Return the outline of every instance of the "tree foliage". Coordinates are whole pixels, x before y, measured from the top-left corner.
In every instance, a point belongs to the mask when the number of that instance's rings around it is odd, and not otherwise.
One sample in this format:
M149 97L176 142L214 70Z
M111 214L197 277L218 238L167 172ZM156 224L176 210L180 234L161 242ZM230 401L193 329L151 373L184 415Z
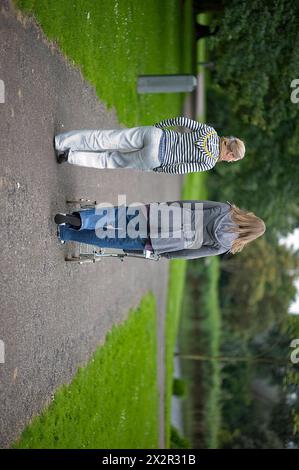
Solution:
M267 242L263 237L245 248L243 252L227 260L222 260L222 268L224 272L224 277L221 289L221 296L224 316L231 329L247 336L251 336L263 331L276 322L281 323L287 316L290 303L295 298L296 292L294 285L294 280L298 274L299 266L299 256L281 245Z
M290 102L290 86L292 79L297 78L299 67L299 57L298 53L299 41L299 3L286 0L253 0L249 2L244 0L231 0L226 2L224 13L220 18L220 30L214 40L214 45L219 83L229 97L234 111L240 115L243 121L264 129L270 133L274 132L285 122L298 119L299 113L299 108Z
M236 135L246 141L246 156L243 161L232 165L220 164L216 166L216 173L211 182L216 197L225 198L256 212L278 233L286 233L298 225L299 215L299 167L298 163L299 133L299 103L292 103L290 98L292 90L291 82L298 77L299 63L299 3L285 0L273 1L254 0L250 2L239 0L227 1L223 15L219 17L220 29L215 38L210 39L211 55L215 59L216 69L212 75L208 101L208 120L223 135Z

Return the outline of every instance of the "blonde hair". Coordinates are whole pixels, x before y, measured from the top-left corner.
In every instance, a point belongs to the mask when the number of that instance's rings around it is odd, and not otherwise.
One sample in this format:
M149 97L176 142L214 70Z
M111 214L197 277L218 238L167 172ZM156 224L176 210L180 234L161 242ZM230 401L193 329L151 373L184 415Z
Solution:
M244 158L245 154L245 146L244 142L241 139L231 136L226 138L228 141L227 147L229 151L233 153L234 157L234 160L240 160Z
M234 205L231 205L231 217L232 221L236 224L236 228L229 230L239 235L233 242L232 247L230 251L234 254L241 251L247 244L261 236L265 233L266 226L263 220L255 215L253 212L248 212L241 209Z

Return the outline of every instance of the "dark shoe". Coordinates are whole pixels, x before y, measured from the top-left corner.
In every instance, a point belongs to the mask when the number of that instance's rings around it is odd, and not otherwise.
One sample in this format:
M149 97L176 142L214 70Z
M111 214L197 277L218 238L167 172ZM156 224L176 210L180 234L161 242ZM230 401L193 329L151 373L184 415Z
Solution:
M79 215L73 214L63 214L59 213L55 215L54 219L55 223L59 225L62 224L66 224L70 225L75 228L80 228L81 226L81 219Z
M64 152L62 152L56 151L56 156L58 164L61 164L68 161L68 157L70 149L69 151L69 149Z

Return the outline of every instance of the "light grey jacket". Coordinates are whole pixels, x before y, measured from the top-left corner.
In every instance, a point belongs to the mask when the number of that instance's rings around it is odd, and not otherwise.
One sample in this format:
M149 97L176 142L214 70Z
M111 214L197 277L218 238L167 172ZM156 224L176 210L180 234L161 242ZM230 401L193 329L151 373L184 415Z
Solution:
M167 206L171 205L175 202L178 207L174 210L185 211L191 210L182 208L183 203L188 203L191 208L192 218L192 225L196 219L194 216L196 211L201 212L197 218L197 225L195 229L200 235L197 241L196 247L192 249L192 243L186 241L186 236L192 227L183 224L180 234L176 229L170 238L157 238L157 232L160 228L159 223L157 225L156 217L153 221L151 215L152 208L154 203L150 204L149 231L154 253L166 258L171 259L180 258L191 259L222 254L229 251L235 238L237 238L237 233L229 231L236 225L231 221L230 211L231 207L230 203L225 203L210 201L203 201L191 200L189 201L175 201L163 203L163 205Z

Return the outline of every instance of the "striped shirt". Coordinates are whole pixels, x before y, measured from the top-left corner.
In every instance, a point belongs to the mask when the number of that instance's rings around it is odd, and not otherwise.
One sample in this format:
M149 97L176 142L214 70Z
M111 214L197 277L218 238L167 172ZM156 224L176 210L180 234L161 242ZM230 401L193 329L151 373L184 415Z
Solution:
M159 158L162 164L153 171L177 174L183 174L191 172L207 171L213 168L218 160L220 155L220 139L214 128L185 117L178 117L164 120L155 124L155 126L163 130L159 152ZM182 133L164 128L170 126L183 126L189 128L191 132Z

